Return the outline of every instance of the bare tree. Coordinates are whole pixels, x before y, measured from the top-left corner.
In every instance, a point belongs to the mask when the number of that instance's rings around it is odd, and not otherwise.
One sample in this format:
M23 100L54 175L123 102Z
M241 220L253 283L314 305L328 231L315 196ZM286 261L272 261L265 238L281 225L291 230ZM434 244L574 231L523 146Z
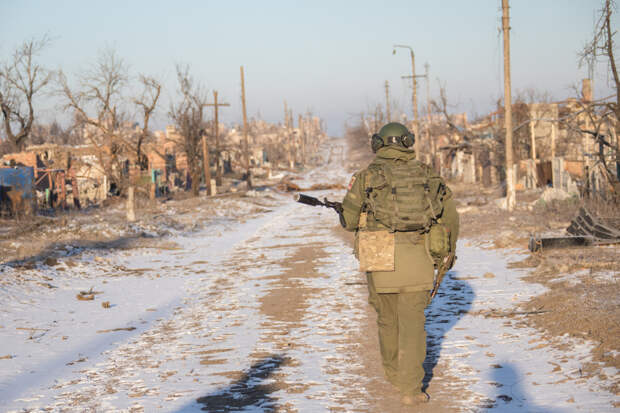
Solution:
M34 96L49 84L53 74L41 66L36 61L36 56L51 42L46 35L39 39L33 39L25 42L15 50L11 59L0 67L0 106L4 123L4 131L14 150L18 151L22 150L31 132L35 116L33 104Z
M100 167L109 177L111 182L122 192L126 185L125 163L128 150L128 133L121 128L123 119L122 109L123 99L123 91L128 79L127 69L124 63L113 50L105 50L99 54L97 61L89 70L79 78L80 87L72 90L69 86L65 75L60 71L59 80L66 103L66 107L75 111L77 120L82 126L85 140L95 148Z
M615 101L592 102L587 105L582 105L590 121L589 123L592 128L580 128L582 133L590 134L599 146L598 160L603 165L605 174L616 194L620 194L620 184L617 174L613 172L604 155L605 147L609 147L615 154L616 165L620 165L620 143L617 139L620 135L620 77L614 53L615 45L614 37L616 33L612 26L612 14L617 8L614 0L604 0L599 11L599 16L594 28L594 34L591 40L587 42L579 54L580 64L587 63L591 69L597 61L606 61L616 92ZM609 132L615 134L616 144L614 148L609 137L602 134L601 129L604 124Z
M439 100L431 100L431 105L434 111L442 115L449 132L447 134L450 144L456 144L456 140L459 137L465 140L469 140L469 135L470 135L463 125L459 126L455 117L448 112L448 101L445 86L440 85L440 93Z
M201 170L200 160L201 156L201 139L206 129L206 124L204 118L204 107L207 102L206 94L201 85L192 78L189 72L189 68L177 65L177 77L179 84L179 89L180 99L177 103L172 105L169 113L183 139L181 145L187 157L188 167L192 182L192 192L196 197L199 193Z
M134 104L140 108L143 120L142 125L137 133L133 144L138 164L144 169L148 168L148 159L142 149L143 145L150 136L149 123L152 116L155 110L161 94L161 85L156 79L140 74L139 78L143 88L141 95L133 99Z
M478 128L471 128L461 119L457 115L451 114L449 110L450 106L444 84L440 86L440 94L438 99L430 101L433 112L440 115L443 121L435 121L429 126L431 138L429 144L433 147L429 148L433 153L438 149L444 151L446 159L453 159L458 151L462 151L466 153L473 153L484 169L482 179L488 186L490 182L490 168L494 168L501 181L505 179L505 130L497 115L503 112L501 98L497 102L497 111L481 119L477 119ZM447 141L442 147L437 148L438 140L443 135ZM433 163L437 161L433 156Z
M430 129L430 133L432 137L428 143L430 147L425 150L433 155L431 160L433 168L437 168L435 155L438 149L445 152L445 158L451 160L455 158L457 152L461 150L471 152L471 134L464 123L460 125L455 115L449 113L449 105L445 85L440 84L440 93L438 101L434 99L430 102L433 111L442 116L444 122L435 122ZM443 146L438 147L438 141L441 136L446 137L446 142Z
M620 181L617 174L614 170L620 159L619 152L618 133L615 128L618 128L618 121L609 102L605 100L590 102L586 102L582 99L577 99L575 103L577 110L560 117L559 122L567 131L570 140L578 139L582 140L585 135L594 140L595 147L593 153L584 153L585 156L590 157L594 160L591 170L600 166L599 170L608 182L613 193L611 198L620 201ZM586 176L586 185L589 178ZM614 146L613 139L616 141Z
M614 0L604 0L598 19L595 25L593 38L583 47L579 54L580 60L580 64L586 63L591 67L602 58L607 61L613 80L616 93L616 102L610 103L610 107L615 113L616 119L620 119L620 77L614 55L615 44L614 37L616 33L612 26L611 19L613 11L617 8Z

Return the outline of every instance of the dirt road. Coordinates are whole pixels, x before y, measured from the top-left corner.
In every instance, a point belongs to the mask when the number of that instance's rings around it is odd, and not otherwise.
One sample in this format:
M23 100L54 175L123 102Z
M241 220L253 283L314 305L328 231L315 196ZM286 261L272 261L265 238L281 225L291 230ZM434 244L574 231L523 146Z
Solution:
M2 286L3 309L0 313L0 404L8 411L166 411L393 412L408 411L400 405L397 392L382 378L374 315L366 302L365 276L358 272L348 236L340 230L334 211L294 204L290 195L261 191L220 207L249 211L230 218L220 217L202 229L171 237L169 247L85 251L59 258L57 263L40 263L30 269L4 266L3 276L23 280ZM459 243L459 261L428 310L429 354L425 364L430 402L419 411L608 411L619 398L605 391L606 380L580 377L580 364L590 361L588 342L559 338L555 344L542 339L539 333L528 326L528 314L515 314L516 305L543 291L541 286L521 280L525 270L507 268L508 262L519 258L519 252L492 250L489 245L473 241ZM346 182L348 177L341 169L342 157L334 156L326 167L309 172L298 182L302 187L317 182ZM94 293L94 300L76 300L81 291ZM321 191L314 196L342 197L342 192ZM53 288L31 287L45 279ZM251 213L259 205L261 213ZM613 380L617 372L607 374Z

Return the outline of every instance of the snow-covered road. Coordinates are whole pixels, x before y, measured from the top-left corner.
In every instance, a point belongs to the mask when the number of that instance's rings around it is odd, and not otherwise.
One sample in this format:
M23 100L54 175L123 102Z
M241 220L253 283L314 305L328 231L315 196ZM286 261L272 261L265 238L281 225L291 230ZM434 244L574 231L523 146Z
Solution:
M358 328L365 297L344 286L347 280L356 280L355 259L331 232L334 218L328 211L305 211L303 206L290 202L261 217L238 225L234 230L195 234L175 241L184 247L180 250L132 251L127 255L112 251L103 258L84 253L73 268L58 265L53 269L41 264L34 272L46 272L57 288L43 296L25 296L2 314L2 354L11 354L11 359L2 360L0 402L8 409L27 407L49 407L56 410L91 408L97 410L135 409L154 410L197 410L206 405L210 411L229 411L231 406L286 404L292 410L320 412L355 390L343 383L361 367L355 360L355 348L347 349L339 342ZM94 301L76 301L76 293L91 286L101 292ZM98 269L101 262L132 272L139 271L139 275L126 276ZM276 372L281 381L277 391L256 390L256 385L268 386ZM328 380L326 370L341 372ZM109 301L113 307L106 309L101 307L101 301ZM7 300L20 294L14 290L5 296ZM287 391L304 397L286 397ZM283 304L290 297L300 301Z
M366 353L376 353L375 329L369 318L364 276L359 273L349 244L339 235L334 211L294 204L290 196L265 191L222 208L250 209L257 201L268 211L245 220L219 219L202 231L175 236L176 247L121 250L89 250L59 259L58 265L39 264L31 269L5 267L0 275L21 281L4 284L0 293L0 405L2 411L165 411L178 412L272 411L297 412L362 411L402 411L385 400L391 397L375 384L382 380L382 371L369 369ZM522 281L523 270L507 268L508 262L519 258L519 252L493 250L484 245L466 241L459 243L459 259L428 311L429 353L426 364L431 400L425 411L609 412L620 399L603 389L619 376L616 371L606 371L609 380L580 378L580 365L590 360L590 344L562 337L553 346L527 325L528 315L504 317L515 305L542 291L540 286ZM341 158L335 157L328 166L309 172L300 186L318 182L347 182ZM76 300L77 293L91 289L98 293L92 301ZM342 192L322 191L313 195L342 197Z

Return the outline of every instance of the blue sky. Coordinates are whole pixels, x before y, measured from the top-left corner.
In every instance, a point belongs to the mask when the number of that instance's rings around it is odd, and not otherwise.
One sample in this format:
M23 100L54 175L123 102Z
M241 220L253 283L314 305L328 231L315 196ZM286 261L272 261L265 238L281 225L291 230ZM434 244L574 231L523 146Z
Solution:
M165 126L170 102L176 91L175 64L190 64L191 72L210 90L219 90L220 99L231 103L231 107L222 109L221 118L224 122L239 122L241 118L239 65L245 66L248 113L270 121L281 121L285 98L295 114L309 110L327 120L330 134L341 134L344 122L384 101L384 81L390 81L393 105L411 114L410 84L399 77L410 73L410 54L403 48L392 54L392 44L410 45L415 51L417 73L423 73L425 61L430 64L432 96L437 96L439 81L444 84L454 111L482 114L493 110L494 103L503 93L501 6L501 0L385 1L184 1L18 1L0 0L0 59L6 59L13 49L27 39L48 33L54 40L41 56L41 63L52 69L63 69L70 79L96 59L97 51L113 47L129 65L132 74L145 73L159 78L165 87L164 97L156 118L157 126ZM557 100L575 95L571 87L588 74L585 68L578 68L577 52L591 35L596 11L600 6L599 0L511 0L511 32L513 95L531 88L547 93ZM595 78L595 96L611 94L605 65L598 65ZM60 109L51 106L57 99L47 98L39 107L46 118L61 118ZM424 107L426 96L424 83L420 79L419 108Z

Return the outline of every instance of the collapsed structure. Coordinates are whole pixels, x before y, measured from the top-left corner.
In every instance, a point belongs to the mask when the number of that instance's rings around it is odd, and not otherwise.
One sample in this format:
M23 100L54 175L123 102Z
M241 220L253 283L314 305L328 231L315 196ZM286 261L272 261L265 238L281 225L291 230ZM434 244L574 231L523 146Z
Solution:
M514 127L514 149L517 174L516 190L523 190L538 187L551 186L579 196L600 195L618 191L611 183L620 181L620 146L616 132L618 119L598 112L592 98L590 79L583 79L582 99L572 98L558 102L517 103L513 105ZM486 186L496 185L505 180L504 170L503 108L473 123L468 123L466 113L445 119L437 115L420 126L421 144L420 157L429 164L433 165L442 176L467 183L480 183Z
M141 188L153 197L165 193L189 189L191 180L188 160L183 138L174 126L167 126L165 130L155 131L143 145L139 153L121 149L115 144L108 144L102 139L92 136L98 131L85 125L79 132L83 141L91 144L81 146L50 144L28 146L23 152L6 154L0 160L0 206L6 213L25 208L20 204L13 203L7 194L19 191L24 199L31 200L29 210L37 208L80 207L103 202L108 196L121 193L121 189L114 179L119 176L137 188ZM308 116L304 118L300 117L298 127L270 123L260 120L251 121L248 146L250 167L258 175L276 169L288 169L317 162L317 148L327 137L322 122L318 117ZM228 128L219 124L219 135L222 143L218 149L212 136L206 136L208 147L212 148L209 156L209 167L213 169L221 168L224 173L234 177L246 170L243 137L238 127ZM122 125L118 128L129 137L132 132L132 125ZM15 187L15 177L21 177L19 188Z

